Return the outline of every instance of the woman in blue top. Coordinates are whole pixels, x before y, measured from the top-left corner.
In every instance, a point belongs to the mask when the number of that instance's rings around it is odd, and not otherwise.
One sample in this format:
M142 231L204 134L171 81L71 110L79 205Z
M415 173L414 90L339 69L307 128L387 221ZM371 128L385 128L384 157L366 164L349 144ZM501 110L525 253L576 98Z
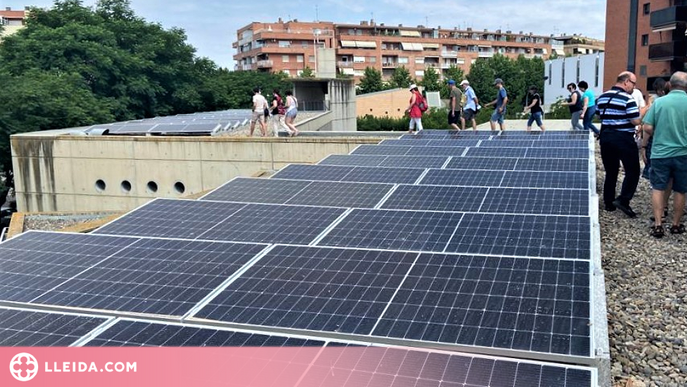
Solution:
M588 88L588 83L585 81L581 81L578 83L578 87L583 94L582 96L583 102L583 128L593 131L597 135L599 135L600 131L592 122L596 111L596 105L595 96L593 92Z

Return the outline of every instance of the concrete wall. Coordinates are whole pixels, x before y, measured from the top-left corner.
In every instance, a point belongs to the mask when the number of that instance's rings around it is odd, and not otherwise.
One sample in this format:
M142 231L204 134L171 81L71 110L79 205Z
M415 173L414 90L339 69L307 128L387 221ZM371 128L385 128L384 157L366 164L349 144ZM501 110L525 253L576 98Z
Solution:
M408 90L403 88L400 88L378 92L365 94L357 96L356 116L360 116L370 115L380 117L388 116L392 118L399 118L403 117L411 96Z
M357 117L356 112L357 98L353 79L332 79L329 83L329 94L328 94L330 110L333 114L331 123L333 131L342 131L353 132L357 130Z
M279 169L290 163L314 163L331 154L346 154L362 143L375 143L381 140L377 137L277 138L189 137L115 137L55 135L49 131L11 136L11 142L18 210L23 212L128 211L156 197L181 197L213 189L237 176L250 176L260 171ZM148 189L153 182L158 186L157 193ZM131 188L127 192L125 182L129 183Z

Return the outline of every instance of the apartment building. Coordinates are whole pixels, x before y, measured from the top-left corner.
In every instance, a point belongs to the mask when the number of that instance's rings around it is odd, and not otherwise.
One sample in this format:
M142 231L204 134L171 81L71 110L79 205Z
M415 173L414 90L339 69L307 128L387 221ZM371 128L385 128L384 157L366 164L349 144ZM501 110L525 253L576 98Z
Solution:
M2 31L0 31L0 39L5 36L11 35L20 29L24 26L24 20L26 16L27 12L26 10L12 10L11 7L7 7L3 10L0 10L0 25L2 25Z
M604 83L605 88L612 86L618 74L625 70L633 71L638 79L638 87L645 92L652 89L652 84L657 77L668 79L674 71L685 71L687 56L687 38L685 34L687 23L687 0L607 0L606 39L607 44Z
M280 19L275 23L252 23L237 31L237 41L232 45L236 50L236 70L284 71L291 76L297 76L307 66L315 70L316 46L336 49L337 72L353 76L357 81L362 76L366 67L373 67L380 71L386 80L390 77L396 67L405 66L413 77L422 78L426 69L430 66L442 74L452 66L460 67L465 73L469 72L470 66L478 57L490 57L498 53L514 58L522 54L529 58L538 57L547 58L551 51L551 37L511 31L476 31L469 28L465 30L423 27L388 26L370 21L363 21L358 24L340 24L328 22L304 22L292 21L284 22Z
M596 54L604 52L605 46L604 41L575 34L571 35L551 36L552 52L556 52L557 55L562 56L570 56Z

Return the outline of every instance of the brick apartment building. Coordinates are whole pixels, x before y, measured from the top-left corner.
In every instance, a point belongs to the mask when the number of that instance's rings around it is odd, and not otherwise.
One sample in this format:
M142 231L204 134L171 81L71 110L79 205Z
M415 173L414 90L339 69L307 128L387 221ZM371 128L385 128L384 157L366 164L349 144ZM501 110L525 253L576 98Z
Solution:
M280 19L275 23L254 22L237 31L237 41L233 43L236 53L234 57L236 70L281 71L296 77L307 66L316 71L316 46L336 49L337 72L354 76L357 82L366 67L373 67L380 71L385 79L391 76L396 67L404 66L409 70L411 77L422 78L427 67L433 67L441 74L454 65L467 73L472 63L479 57L492 57L496 52L514 58L521 54L528 58L539 57L546 59L551 52L551 37L511 31L475 31L469 28L465 30L423 27L388 26L365 20L359 24L338 24L330 22L300 22L296 20L284 22Z
M11 7L7 7L3 10L0 10L0 25L2 25L2 32L0 32L0 39L5 36L12 34L24 26L24 20L26 16L27 12L24 10L12 10Z
M684 33L687 22L687 0L608 0L606 22L606 56L604 76L604 89L611 88L618 74L625 70L633 71L638 79L638 87L645 92L652 89L652 84L657 77L669 78L674 71L684 71L687 52L687 38Z

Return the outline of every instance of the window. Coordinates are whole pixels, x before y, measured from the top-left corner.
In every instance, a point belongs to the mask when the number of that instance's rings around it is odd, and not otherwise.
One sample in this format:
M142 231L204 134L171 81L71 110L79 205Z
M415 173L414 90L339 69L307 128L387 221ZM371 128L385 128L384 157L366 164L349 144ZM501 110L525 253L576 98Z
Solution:
M409 62L409 58L407 57L399 57L398 60L398 64L408 64Z
M304 60L304 55L297 55L297 61L298 63L302 63Z
M595 87L599 87L600 69L600 60L598 54L595 61Z
M643 34L641 38L641 42L642 46L648 46L649 44L649 35L647 34Z
M642 76L646 76L647 74L647 67L646 65L642 65L640 66L639 75Z
M279 43L278 43L280 48L287 48L291 46L291 42L289 41L279 41Z
M418 64L424 64L424 57L416 57L415 59L415 63Z
M644 3L643 6L643 14L646 15L650 14L650 3Z
M282 55L282 62L284 63L288 63L289 61L289 55Z
M552 73L552 64L553 63L549 62L549 66L548 67L549 71L548 84L551 85L552 83L553 74Z
M376 63L376 60L377 58L373 56L374 57L369 57L367 58L370 63Z
M310 47L309 46L309 42L307 41L302 41L301 43L301 47L304 48Z
M315 57L314 55L310 55L309 57L309 61L310 63L314 63L315 61Z
M364 63L365 61L365 57L359 56L354 56L353 58L353 62L356 63Z
M422 77L424 76L424 70L416 70L415 73L416 78L417 76Z

